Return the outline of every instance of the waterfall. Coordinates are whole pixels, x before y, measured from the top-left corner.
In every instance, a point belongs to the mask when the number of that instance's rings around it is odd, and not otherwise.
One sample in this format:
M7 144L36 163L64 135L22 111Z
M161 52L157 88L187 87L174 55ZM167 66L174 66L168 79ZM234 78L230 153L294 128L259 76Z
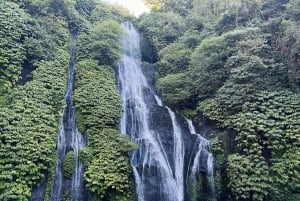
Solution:
M65 157L66 145L66 139L65 135L64 130L63 118L61 118L60 123L60 127L57 144L58 159L57 160L55 175L53 187L51 194L51 201L60 201L61 194L62 190L63 176L62 170L63 158ZM65 107L64 110L65 112Z
M203 155L208 155L207 160L206 166L207 172L207 176L212 197L212 201L216 201L215 196L214 175L214 159L212 153L210 153L209 148L209 141L201 136L201 135L196 133L196 130L194 126L192 121L190 119L186 119L187 122L190 130L191 134L197 135L197 142L198 146L197 148L197 152L194 158L191 169L191 173L190 175L193 180L195 180L197 172L199 172L201 162L200 162L202 154Z
M157 173L161 179L166 180L161 185L162 193L164 193L165 201L174 201L178 200L175 195L176 191L176 183L173 177L173 173L167 157L163 148L156 135L149 127L148 117L149 115L149 110L144 95L144 91L151 89L139 66L140 57L139 42L139 35L130 23L124 23L123 28L127 31L128 37L122 40L122 42L124 49L124 53L122 63L119 63L119 80L123 105L123 114L121 119L120 130L122 134L128 134L132 140L136 142L141 148L133 153L131 157L131 162L135 178L135 182L137 187L137 198L139 201L146 200L144 196L145 189L144 182L145 178L144 171L148 167L155 166L159 167ZM142 163L142 169L144 170L139 171L135 161ZM127 127L129 121L131 123L131 127Z
M121 41L123 48L123 57L118 63L118 83L122 101L123 109L123 113L120 122L120 130L121 134L129 136L131 140L138 144L138 149L130 154L131 164L135 181L136 195L136 200L141 201L188 201L187 176L189 169L188 165L190 158L196 157L193 163L205 161L204 169L195 168L194 175L202 171L208 172L207 167L208 155L197 156L193 151L194 143L199 143L197 135L192 135L184 118L174 112L169 108L163 105L162 101L155 93L155 89L143 73L146 69L142 66L139 42L139 35L131 23L125 21L122 26L127 35ZM198 146L197 150L202 148ZM204 149L209 150L206 146ZM213 162L211 167L213 170Z
M174 152L173 157L174 155L174 162L175 172L174 172L176 184L177 186L177 194L178 200L183 200L184 196L184 181L183 177L184 171L184 146L182 138L182 134L181 130L178 125L175 114L171 109L167 107L169 113L172 121L173 130L174 136L173 141L174 139Z
M208 177L208 179L209 183L212 196L212 201L216 201L215 191L214 176L214 159L212 154L210 153L207 161Z
M65 96L65 100L66 104L63 109L63 115L60 121L60 126L57 143L57 150L58 156L55 173L54 182L51 194L51 201L59 201L63 200L64 194L71 194L71 201L82 201L84 194L83 169L81 161L79 159L79 152L86 144L86 140L84 136L79 132L76 126L75 115L76 113L73 104L72 95L73 97L74 85L75 64L76 56L75 49L76 37L77 33L71 33L70 58L69 70L66 91ZM63 161L68 151L73 151L75 156L75 165L74 170L71 181L63 177Z

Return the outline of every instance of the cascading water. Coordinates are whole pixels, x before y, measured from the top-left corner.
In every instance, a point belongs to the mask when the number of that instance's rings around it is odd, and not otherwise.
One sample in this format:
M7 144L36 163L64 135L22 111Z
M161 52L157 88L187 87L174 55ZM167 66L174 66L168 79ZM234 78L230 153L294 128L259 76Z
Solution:
M138 144L138 149L131 154L131 164L135 180L136 190L136 199L139 201L185 201L189 200L187 180L190 174L189 167L189 161L199 162L202 168L195 168L194 175L200 171L208 173L208 168L207 164L209 155L208 147L201 147L207 151L199 157L196 153L200 147L198 135L192 135L184 118L180 116L167 107L164 107L162 102L159 97L155 94L154 86L152 86L142 72L143 66L141 59L139 43L139 35L131 23L125 21L122 25L127 35L122 41L123 49L123 57L118 66L118 80L123 106L123 114L120 123L120 130L122 134L127 134L132 140ZM203 143L208 142L204 138ZM192 148L196 146L196 151Z
M123 61L119 65L119 79L123 104L123 110L124 112L121 121L120 129L123 134L128 134L132 140L139 144L139 149L132 154L131 161L132 166L135 177L135 181L137 188L137 198L139 201L148 200L145 196L145 179L144 170L153 166L159 167L156 174L163 180L165 181L161 183L162 193L165 201L174 201L179 200L175 197L177 190L176 183L173 177L173 174L167 157L156 135L149 127L148 117L149 115L149 109L145 100L144 91L151 88L148 84L140 68L138 63L140 59L139 40L138 34L130 23L124 23L123 28L127 31L128 37L122 41L124 49ZM140 162L142 165L142 170L137 169ZM130 121L131 126L127 126Z
M191 175L192 180L196 180L196 175L199 171L201 162L200 162L202 154L207 155L208 155L206 166L207 166L207 176L212 197L212 201L216 201L215 196L214 175L214 159L212 153L209 152L209 141L201 136L201 135L196 133L196 130L191 120L187 119L187 122L189 127L190 133L197 136L197 144L198 142L197 152L192 163L190 177Z
M184 146L182 138L182 134L181 130L178 125L175 114L171 109L167 107L169 113L172 121L174 137L174 154L173 152L174 160L174 166L175 172L174 172L176 184L177 186L177 194L178 200L183 200L184 196L184 180L183 176L184 172Z
M86 144L86 139L78 130L76 126L75 115L75 111L72 98L74 89L74 83L75 61L75 49L76 37L77 33L71 33L70 58L69 72L68 77L65 98L66 105L63 110L63 115L60 121L60 127L57 144L58 159L57 161L54 182L51 194L51 201L62 201L65 194L71 194L71 201L81 201L85 199L83 198L84 194L83 168L78 156L80 151ZM73 151L75 156L75 165L73 175L71 181L63 177L63 161L68 151Z

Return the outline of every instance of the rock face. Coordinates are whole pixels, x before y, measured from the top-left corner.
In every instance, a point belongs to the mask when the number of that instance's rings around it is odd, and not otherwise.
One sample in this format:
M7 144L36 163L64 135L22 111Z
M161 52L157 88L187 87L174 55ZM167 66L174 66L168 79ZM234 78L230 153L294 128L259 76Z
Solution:
M127 134L132 140L138 144L138 149L131 154L131 164L135 178L136 192L136 200L141 201L186 201L190 200L189 192L191 191L188 187L189 180L196 180L196 176L201 172L206 173L212 176L213 172L213 162L211 154L209 151L208 141L196 133L190 121L177 114L163 104L155 92L153 78L150 76L154 74L150 66L141 64L140 58L139 41L139 35L131 24L127 22L122 25L127 34L127 38L122 41L124 49L123 60L119 62L118 69L118 79L123 105L123 114L121 121L120 130L122 134Z

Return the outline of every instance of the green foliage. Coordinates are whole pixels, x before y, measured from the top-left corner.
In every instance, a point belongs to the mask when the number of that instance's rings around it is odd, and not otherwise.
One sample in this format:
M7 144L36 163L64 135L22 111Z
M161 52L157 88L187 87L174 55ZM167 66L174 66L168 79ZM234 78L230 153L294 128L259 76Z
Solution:
M273 189L274 194L270 196L273 198L271 199L276 201L283 200L288 200L295 201L299 200L300 197L299 192L300 184L299 186L300 176L300 169L299 171L300 163L300 153L299 149L288 149L282 156L281 158L277 158L273 160L272 171L275 176L276 174L274 181L274 191Z
M213 37L203 40L200 44L195 50L191 58L191 69L188 75L194 82L193 82L196 88L196 92L200 98L208 97L214 93L216 89L222 86L228 75L228 69L222 68L224 67L224 63L229 55L228 48L225 42L224 36L216 36L218 37Z
M93 0L76 0L75 8L80 14L82 16L86 19L90 20L91 17L93 12L96 7L95 1Z
M220 15L218 23L216 25L216 31L220 33L220 32L229 31L239 27L246 27L251 23L255 24L260 23L260 18L262 6L262 1L258 0L244 0L242 1L230 1L224 2L225 4L223 5L226 10L225 12Z
M90 164L90 163L93 159L94 155L94 151L92 147L85 147L81 150L80 150L79 154L79 158L82 163L84 167L88 167Z
M298 166L299 162L299 153L300 135L299 137L300 130L299 117L300 119L299 95L285 90L280 90L276 91L263 91L253 95L249 101L245 101L240 112L233 115L223 110L224 106L210 100L200 103L200 110L211 118L219 121L222 126L230 127L239 132L236 138L237 145L239 152L244 154L242 157L250 156L258 159L249 159L249 164L254 165L259 161L267 164L268 177L273 178L269 182L269 187L272 183L272 188L268 188L268 192L260 196L256 199L264 199L271 196L273 200L281 200L286 196L291 195L297 191L300 178L300 174ZM230 182L229 186L238 199L245 199L252 195L248 190L253 191L249 188L238 189L237 186L240 186L241 181L237 179L240 175L235 177L234 175L241 171L247 172L247 170L236 170L236 168L242 168L237 165L242 162L229 161L229 172ZM247 180L253 177L253 173L244 175ZM256 191L259 188L255 187ZM237 163L236 165L230 163ZM265 190L259 189L263 192Z
M105 21L94 24L91 28L88 33L83 33L79 35L78 40L78 59L83 59L87 57L88 54L92 59L97 60L100 65L112 65L118 59L120 55L121 47L118 40L121 36L122 32L120 24L113 20L105 20Z
M80 26L81 22L83 19L75 9L76 1L77 0L53 0L49 1L49 11L53 13L57 16L60 16L64 18L68 23L70 30L77 30Z
M176 106L180 108L180 103L184 102L184 100L188 100L192 94L188 92L190 91L185 90L186 88L187 83L186 78L186 74L182 73L177 73L179 74L170 74L158 80L157 85L157 86L160 92L161 90L162 96L167 105L172 106L170 107Z
M161 76L165 76L166 74L181 73L188 67L190 58L190 55L192 51L186 47L185 46L184 44L180 43L172 43L164 48L159 52L159 56L160 60L157 65L158 65L158 71ZM174 54L176 54L176 57L174 57Z
M26 61L28 64L23 68L29 68L31 67L36 68L36 62L43 60L51 60L55 58L57 51L59 46L64 45L69 43L68 38L68 34L66 30L68 26L64 20L53 17L55 16L48 17L50 16L40 16L40 17L32 19L31 24L31 28L30 26L31 31L30 35L25 38L24 44L26 48L26 57L27 57Z
M193 80L194 87L200 99L207 98L213 96L219 88L223 86L228 78L235 79L238 84L253 82L255 75L259 74L265 67L261 60L257 59L252 55L258 54L265 50L263 45L259 44L259 40L254 43L251 43L252 38L259 34L259 29L255 28L250 28L246 29L238 29L219 36L204 39L192 54L191 63L188 73L189 77ZM251 55L246 57L246 52ZM245 72L246 69L251 72ZM255 74L252 72L254 71L258 72ZM243 41L247 39L247 43ZM238 75L234 76L236 72ZM265 76L262 74L258 76Z
M96 7L95 8L91 14L91 22L93 23L102 22L108 20L113 20L111 19L118 21L120 17L118 13L115 9L115 8L107 4L103 3L97 3Z
M281 33L282 35L277 37L278 43L277 47L278 47L280 52L282 52L282 57L284 57L286 61L288 74L287 72L288 79L287 77L287 79L291 88L295 91L299 91L300 87L300 73L299 64L298 53L300 50L299 29L299 27L298 22L293 21L289 20L283 20L280 25Z
M93 60L84 60L77 63L77 78L76 87L74 98L76 103L77 113L77 120L78 126L81 132L85 132L87 128L97 128L101 129L107 127L116 127L120 117L121 111L121 104L119 95L117 90L113 72L111 68L107 66L98 66L97 62Z
M131 170L129 162L129 158L127 156L127 152L132 150L136 148L134 144L129 142L129 141L125 136L121 136L119 132L113 129L105 129L101 131L93 128L86 130L90 137L89 146L93 148L94 158L86 169L85 175L86 185L89 190L93 192L99 197L103 198L105 197L110 200L128 200L128 201L132 199L132 182L130 177L131 173ZM116 199L119 197L121 199Z
M1 135L0 141L1 145L0 154L0 200L27 200L31 193L31 188L44 178L46 173L55 165L54 156L58 125L59 112L62 104L61 100L64 93L66 78L65 70L68 65L68 52L62 48L54 61L43 61L38 64L39 68L35 71L33 80L22 87L18 87L12 94L13 100L8 107L1 107L0 129Z
M75 163L76 162L75 159L75 153L73 151L69 151L65 156L65 157L63 161L63 173L65 178L71 179L74 171Z
M236 200L253 200L262 201L266 199L269 195L271 186L272 179L269 175L268 167L267 163L265 163L263 158L255 155L242 156L238 154L234 154L229 156L228 161L228 174L230 178L229 186Z
M181 36L178 40L178 42L183 43L188 50L192 50L197 47L203 38L203 37L199 31L195 30L189 30L185 32L183 36Z
M142 33L143 40L141 45L142 55L144 60L152 63L157 61L158 54L157 53L168 44L173 42L183 34L184 24L181 16L176 13L172 12L162 13L152 11L150 15L143 15L139 20L137 25Z
M25 50L23 42L25 35L29 28L28 24L29 18L28 14L25 13L23 9L19 8L17 4L3 0L1 0L0 3L0 59L0 94L6 92L3 90L16 86L21 76L22 64L25 58Z
M226 6L230 4L229 2L233 2L231 1L210 0L194 0L193 3L193 8L190 12L189 16L189 20L194 24L196 24L200 23L204 25L207 30L212 29L212 28L220 18L222 13L223 13ZM238 1L232 1L236 3ZM199 16L201 16L200 20Z
M44 180L48 176L49 181L47 186L45 200L49 200L49 197L53 182L55 162L57 157L55 153L59 119L61 115L69 60L69 32L80 30L79 42L79 59L76 88L75 96L78 112L79 125L85 131L94 127L95 135L105 128L112 127L116 128L120 117L121 107L120 100L115 84L113 71L107 66L98 66L98 64L113 64L120 54L120 46L118 40L121 36L122 32L119 24L109 18L113 18L118 21L120 15L110 7L103 8L103 4L92 1L70 0L48 0L44 1L32 0L23 0L19 1L0 1L0 94L0 200L6 201L11 200L26 201L30 196L32 187ZM108 139L114 142L113 149L116 155L122 154L120 161L125 160L117 167L121 167L119 171L126 169L122 175L123 180L127 177L127 183L116 181L117 190L113 191L109 185L105 195L108 200L123 200L131 194L132 182L129 178L131 173L127 153L133 146L126 138L119 136L115 136ZM97 144L97 146L90 146L82 150L80 156L86 168L93 168L100 165L94 160L99 154L98 148L103 144ZM64 169L65 177L71 178L75 161L73 152L69 152L66 156L64 162ZM23 79L21 83L25 86L18 86L22 72ZM108 9L107 15L96 13ZM63 199L69 199L69 195L65 194ZM125 195L122 191L129 190Z
M26 9L23 9L10 1L0 1L0 28L1 26L0 36L1 40L0 45L0 78L1 82L0 109L0 200L6 201L11 200L28 200L32 187L36 185L45 179L46 175L51 174L55 165L55 149L58 125L66 81L66 72L69 60L68 47L68 32L65 21L56 18L50 14L47 18L35 18L32 16L42 12L34 12L34 9L43 3L35 1L16 1ZM28 82L23 86L18 86L22 70L24 75L29 71L32 77L32 81ZM30 10L33 13L25 13ZM7 88L15 87L12 89L7 90Z

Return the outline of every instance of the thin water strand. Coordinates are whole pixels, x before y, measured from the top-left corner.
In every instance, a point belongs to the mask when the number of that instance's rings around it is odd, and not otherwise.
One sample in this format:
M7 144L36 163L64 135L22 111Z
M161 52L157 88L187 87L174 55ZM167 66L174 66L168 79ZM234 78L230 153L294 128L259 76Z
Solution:
M61 118L60 123L60 127L58 137L57 145L58 159L57 159L55 175L53 187L51 194L51 201L60 201L61 194L62 188L63 175L62 171L62 167L63 159L65 156L66 145L66 141L64 129L63 118Z
M75 110L73 106L73 101L72 99L74 90L75 68L76 55L75 52L76 37L76 33L71 33L70 57L70 61L69 68L65 98L66 105L63 109L63 115L60 121L60 127L57 144L58 159L57 160L56 169L53 186L51 194L51 201L62 201L63 187L65 185L63 175L62 165L67 151L73 150L75 155L75 167L72 178L71 185L71 201L81 201L83 198L84 185L83 178L83 168L81 163L79 159L79 151L86 145L86 141L77 128L75 118Z
M156 103L158 104L156 105L163 106L162 100L160 99L161 98L156 95L154 95Z
M174 137L173 136L174 144L174 159L175 175L175 179L177 187L177 196L179 201L183 201L184 197L184 177L183 179L184 171L184 146L182 137L182 133L179 127L176 119L175 114L171 109L167 107L167 109L170 115L172 122L173 131Z
M200 160L202 156L203 155L207 155L206 167L207 171L207 178L209 183L209 187L211 192L211 197L212 201L216 201L215 194L214 174L214 159L213 155L209 150L209 141L203 137L199 134L196 133L196 130L194 126L192 121L190 119L186 119L187 123L188 123L189 129L191 134L197 135L197 141L198 145L197 152L194 158L192 166L190 175L193 180L197 179L196 178L197 173L199 173L200 165L201 165Z
M188 123L189 129L191 134L196 134L196 130L193 124L192 120L188 119L186 119L187 123Z

